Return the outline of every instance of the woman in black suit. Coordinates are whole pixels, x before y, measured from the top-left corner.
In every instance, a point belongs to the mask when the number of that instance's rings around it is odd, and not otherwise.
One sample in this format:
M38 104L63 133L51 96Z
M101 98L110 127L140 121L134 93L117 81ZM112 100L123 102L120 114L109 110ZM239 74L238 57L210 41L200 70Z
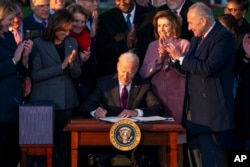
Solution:
M7 30L11 25L16 14L16 9L14 4L8 1L0 1L0 100L0 164L1 167L16 167L18 163L20 156L20 151L18 141L18 118L18 108L19 104L22 100L22 93L21 80L27 71L27 66L30 53L33 45L32 41L28 40L23 42L17 46L12 33Z

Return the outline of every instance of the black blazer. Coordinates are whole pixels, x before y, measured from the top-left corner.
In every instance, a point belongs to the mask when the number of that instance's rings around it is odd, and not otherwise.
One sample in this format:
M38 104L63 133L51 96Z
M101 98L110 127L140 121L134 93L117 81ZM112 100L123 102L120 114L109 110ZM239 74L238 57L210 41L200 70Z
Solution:
M199 39L194 36L191 41L190 50L185 57L182 64L182 69L188 72L187 79L188 94L190 98L191 114L192 122L197 124L204 125L215 131L221 131L229 129L234 126L233 115L233 76L233 69L236 51L236 42L234 36L217 21L216 24L204 39L201 44L197 48Z
M112 9L100 15L99 19L99 23L96 36L96 40L97 58L99 70L102 76L109 74L116 74L116 66L119 56L123 53L128 51L127 42L127 35L128 31L127 24L123 16L121 11L117 8L112 8ZM142 63L148 45L153 39L154 41L152 22L152 17L147 17L146 13L150 12L151 9L136 5L134 20L133 24L135 24L136 28L137 42L136 46L138 54Z
M110 75L101 78L98 80L96 89L91 95L84 105L83 108L85 112L90 112L95 110L101 106L108 111L107 116L116 116L120 114L122 110L120 106L120 102L119 83L117 75ZM164 111L163 110L163 106L152 91L150 82L146 80L139 77L135 77L132 83L128 98L127 109L142 109L145 117L146 116L163 115Z
M37 37L41 36L44 29L44 27L42 23L36 22L33 16L33 13L29 14L31 15L26 16L23 20L23 39L33 39Z
M18 121L18 107L20 102L22 102L22 94L21 79L24 74L25 76L26 69L20 61L16 66L13 62L12 59L17 48L13 35L11 32L7 32L5 33L4 34L4 39L0 38L0 100L0 122L9 122Z
M187 15L188 10L191 5L193 5L193 2L190 0L186 0L180 12L180 14L183 20L182 23L182 33L181 38L189 40L192 38L193 34L193 32L188 30Z

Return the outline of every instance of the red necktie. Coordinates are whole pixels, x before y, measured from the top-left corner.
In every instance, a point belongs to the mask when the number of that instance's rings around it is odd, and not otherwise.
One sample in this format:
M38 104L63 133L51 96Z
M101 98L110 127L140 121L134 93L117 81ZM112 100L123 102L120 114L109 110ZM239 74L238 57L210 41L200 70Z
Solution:
M122 89L121 96L121 100L120 101L121 105L120 103L122 109L125 109L127 104L128 96L128 91L125 85Z

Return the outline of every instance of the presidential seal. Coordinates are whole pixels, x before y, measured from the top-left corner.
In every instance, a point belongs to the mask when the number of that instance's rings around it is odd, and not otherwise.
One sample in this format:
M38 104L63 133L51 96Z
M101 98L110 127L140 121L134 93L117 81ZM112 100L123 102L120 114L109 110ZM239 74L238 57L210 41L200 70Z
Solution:
M141 133L140 129L138 125L132 121L128 119L123 119L118 121L111 127L110 132L110 140L114 147L122 151L129 151L135 148L139 144L141 137Z

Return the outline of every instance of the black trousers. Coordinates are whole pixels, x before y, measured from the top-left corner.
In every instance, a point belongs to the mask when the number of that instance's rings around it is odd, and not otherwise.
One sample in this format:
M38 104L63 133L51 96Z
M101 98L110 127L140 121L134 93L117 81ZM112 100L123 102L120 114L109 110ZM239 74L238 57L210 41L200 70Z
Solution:
M199 166L206 167L223 167L224 165L224 159L222 150L221 146L222 132L214 132L208 127L202 125L194 124L191 121L187 120L186 125L187 131L187 135L188 147L190 155L190 166L195 167L201 167ZM198 157L197 155L198 152Z
M3 167L17 167L18 163L20 159L20 155L19 138L19 126L18 122L13 122L15 123L0 123L0 166Z

